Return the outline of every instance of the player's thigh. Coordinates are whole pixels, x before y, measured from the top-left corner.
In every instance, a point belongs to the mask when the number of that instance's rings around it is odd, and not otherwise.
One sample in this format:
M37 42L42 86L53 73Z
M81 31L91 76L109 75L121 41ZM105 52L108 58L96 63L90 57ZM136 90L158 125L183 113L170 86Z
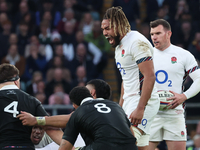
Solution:
M138 145L138 150L148 150L148 146L140 147Z
M179 118L165 118L166 121L164 125L163 138L163 140L174 141L186 141L187 139L187 135L185 122L185 118L181 117Z
M143 117L141 124L138 125L138 129L139 128L145 132L146 134L150 134L150 129L153 122L155 118L158 111L159 107L158 99L153 99L151 98L148 102L148 104L146 105Z
M149 144L149 134L143 134L145 135L141 135L141 137L137 140L137 144L136 144L138 148L139 150L139 147L144 149L143 150L147 149L146 148Z
M134 134L134 135L136 139L136 144L138 148L141 147L145 147L149 145L149 134L146 134L142 135L143 133L144 132L140 129L136 127L132 126L132 127Z
M150 140L148 141L155 142L159 142L163 140L163 126L165 123L165 119L156 117L156 119L155 117L151 125L150 132Z
M149 145L148 150L155 150L157 146L159 143L160 142L149 142Z
M128 118L129 118L129 117L131 114L136 108L139 102L140 98L140 96L139 95L135 95L135 96L128 97L125 99L124 100L122 107L126 114Z
M186 141L166 141L166 142L168 149L169 150L186 150Z

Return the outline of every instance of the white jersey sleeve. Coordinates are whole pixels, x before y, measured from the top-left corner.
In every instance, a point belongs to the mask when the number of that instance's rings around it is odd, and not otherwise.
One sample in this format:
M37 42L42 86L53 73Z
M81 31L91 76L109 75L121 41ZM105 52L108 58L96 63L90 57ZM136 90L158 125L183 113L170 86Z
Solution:
M183 93L186 95L187 99L188 99L194 96L198 93L199 93L200 89L200 85L199 87L200 81L200 70L198 65L194 57L191 53L187 51L188 55L187 53L187 59L185 59L185 66L186 72L186 76L189 75L193 81L193 82L189 89Z
M136 61L137 63L137 61L147 57L152 57L152 53L153 53L152 49L149 44L148 44L146 40L142 39L144 40L139 39L137 40L133 43L131 47L132 51L130 52L132 56L133 56Z
M194 56L188 51L185 51L186 54L184 54L188 57L184 57L185 59L184 63L185 61L184 67L185 65L185 69L188 73L189 74L196 70L198 66L197 61L196 61Z
M200 83L200 69L198 69L194 71L189 74L189 75L193 81L193 82L189 89L186 91L184 93L187 98L188 99L194 96L199 93L200 89L200 85L199 87Z

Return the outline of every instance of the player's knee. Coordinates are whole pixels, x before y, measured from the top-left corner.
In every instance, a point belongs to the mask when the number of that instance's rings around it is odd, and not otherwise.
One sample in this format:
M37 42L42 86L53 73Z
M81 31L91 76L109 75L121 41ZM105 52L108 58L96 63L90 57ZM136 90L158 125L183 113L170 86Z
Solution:
M141 137L142 133L139 129L133 126L132 127L134 134L134 135L137 140Z
M147 134L143 134L145 133L141 130L140 132L140 129L133 126L132 128L134 132L135 137L137 140L136 144L137 143L136 145L139 147L145 147L149 145L149 135Z

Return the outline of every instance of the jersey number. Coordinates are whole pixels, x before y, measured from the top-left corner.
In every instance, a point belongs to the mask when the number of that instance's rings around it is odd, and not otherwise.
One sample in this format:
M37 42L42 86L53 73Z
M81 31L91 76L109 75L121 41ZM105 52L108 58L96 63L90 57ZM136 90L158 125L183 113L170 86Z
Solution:
M102 103L98 103L93 106L98 109L96 110L101 113L110 113L111 111L111 109L110 108L105 105L107 104Z
M16 118L16 115L19 114L19 111L17 111L18 102L17 101L13 101L13 102L9 104L9 105L4 108L4 112L11 113L14 115L12 116Z

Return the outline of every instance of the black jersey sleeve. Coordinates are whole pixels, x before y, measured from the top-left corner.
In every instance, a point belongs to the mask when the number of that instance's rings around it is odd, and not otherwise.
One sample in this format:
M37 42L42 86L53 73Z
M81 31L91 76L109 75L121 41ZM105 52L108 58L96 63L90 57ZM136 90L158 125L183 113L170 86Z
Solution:
M86 145L92 144L93 140L85 134L83 133L81 133L81 137L82 137Z
M67 124L64 132L63 139L64 139L68 141L69 141L73 146L77 138L79 133L76 120L77 120L76 116L76 112L74 112L71 116Z
M36 105L36 109L35 116L49 116L49 115L44 108L41 103L38 99L34 98Z

